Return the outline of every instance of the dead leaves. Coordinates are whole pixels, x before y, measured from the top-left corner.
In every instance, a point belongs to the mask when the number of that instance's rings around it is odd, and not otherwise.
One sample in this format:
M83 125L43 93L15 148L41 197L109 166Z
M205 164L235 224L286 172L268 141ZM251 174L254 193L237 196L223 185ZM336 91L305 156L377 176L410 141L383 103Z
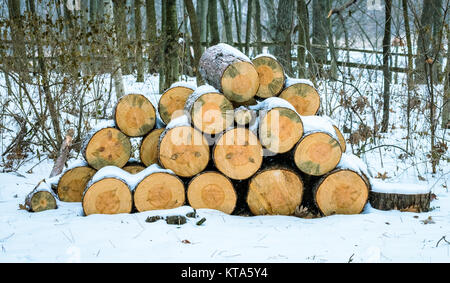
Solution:
M384 180L390 178L389 176L388 178L387 172L384 172L382 175L379 171L376 177L375 175L375 178Z

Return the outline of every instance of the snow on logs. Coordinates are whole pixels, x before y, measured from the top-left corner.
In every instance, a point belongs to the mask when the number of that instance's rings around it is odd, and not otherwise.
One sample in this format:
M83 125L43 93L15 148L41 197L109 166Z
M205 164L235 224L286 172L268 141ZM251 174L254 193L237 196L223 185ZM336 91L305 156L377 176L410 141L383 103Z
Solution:
M230 101L239 102L243 102L251 100L257 92L259 87L259 78L258 73L249 58L241 52L233 47L223 43L209 47L203 54L200 59L199 66L199 71L204 80L210 85L222 92Z

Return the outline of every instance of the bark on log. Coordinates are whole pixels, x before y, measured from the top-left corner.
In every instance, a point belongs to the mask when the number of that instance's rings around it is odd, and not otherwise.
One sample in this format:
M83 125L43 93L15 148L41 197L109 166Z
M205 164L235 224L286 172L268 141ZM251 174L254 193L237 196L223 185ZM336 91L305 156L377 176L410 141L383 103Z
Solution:
M266 54L262 54L255 57L252 61L258 73L260 85L258 91L255 95L261 98L266 98L276 96L283 90L284 83L285 79L285 75L284 70L282 66L275 57Z
M284 99L291 103L299 114L303 116L307 116L316 115L319 109L320 105L320 97L318 92L310 81L302 79L296 79L288 78L285 83L284 89L279 96L279 97Z
M196 209L205 208L218 210L228 214L230 214L235 210L237 199L237 195L232 182L225 176L218 172L209 171L201 173L194 177L189 183L187 191L187 195L190 206Z
M180 116L184 114L183 112L185 104L187 99L194 91L195 87L189 84L185 83L175 83L168 89L163 93L159 101L158 106L158 110L161 118L163 122L167 125L171 120Z
M158 163L158 146L159 140L161 135L165 129L161 128L162 129L156 129L151 132L142 140L140 148L140 159L144 165L148 167L152 164Z
M125 135L132 137L137 137L144 136L153 129L156 123L156 112L154 107L148 98L141 94L129 94L120 98L115 108L114 117L117 126Z
M243 102L247 101L253 98L257 92L259 87L259 79L258 74L254 66L251 62L248 57L238 50L224 43L220 43L207 49L200 58L199 67L199 71L206 82L214 87L224 94L230 101Z

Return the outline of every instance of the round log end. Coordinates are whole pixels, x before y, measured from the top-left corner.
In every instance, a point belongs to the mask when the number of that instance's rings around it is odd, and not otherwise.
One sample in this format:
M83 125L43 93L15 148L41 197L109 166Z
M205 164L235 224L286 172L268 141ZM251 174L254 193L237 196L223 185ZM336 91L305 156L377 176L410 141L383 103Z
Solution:
M302 83L298 83L288 87L282 91L279 97L284 99L291 103L299 114L303 116L307 116L316 115L319 109L320 105L320 98L319 94L316 89L311 86L307 84Z
M35 193L34 193L30 200L28 204L29 208L32 212L39 212L47 210L56 209L57 207L56 201L54 196L49 192L45 191L39 191Z
M261 98L266 98L276 96L282 91L284 84L285 76L283 68L279 62L273 58L269 56L259 56L252 61L259 76L259 80L260 84L258 91L255 95Z
M156 123L156 112L154 107L150 101L143 95L139 94L128 94L120 99L117 104L114 117L117 125L120 130L128 136L135 137L143 136L152 130Z
M173 119L183 115L183 111L185 106L186 101L191 94L192 94L194 90L186 87L178 86L169 89L163 93L159 101L158 108L159 113L162 120L166 125Z
M259 78L258 73L252 63L239 61L231 64L226 68L222 76L221 81L221 85L223 93L230 101L243 102L251 100L257 92L259 87Z
M151 132L142 140L140 148L140 159L142 163L146 166L149 166L158 162L158 145L160 137L164 130L164 128L160 128L162 129L156 129Z
M69 170L64 173L60 179L57 188L57 193L58 197L61 201L68 202L82 202L82 196L88 182L96 172L96 170L90 167L86 166L81 166Z

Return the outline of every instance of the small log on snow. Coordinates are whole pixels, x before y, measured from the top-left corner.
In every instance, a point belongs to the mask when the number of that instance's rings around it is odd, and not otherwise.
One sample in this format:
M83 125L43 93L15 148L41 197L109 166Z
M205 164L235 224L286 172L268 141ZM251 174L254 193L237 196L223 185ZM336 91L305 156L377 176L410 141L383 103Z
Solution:
M315 203L321 213L325 215L342 214L360 214L368 200L370 188L370 184L367 177L368 173L365 165L360 159L353 155L349 154L344 154L339 163L335 169L319 179L313 187L313 195Z
M248 57L238 50L224 43L223 43L207 48L200 59L199 66L199 71L205 81L223 93L230 101L243 102L247 101L253 98L257 92L259 87L259 76L254 66L251 62Z
M403 212L427 212L430 210L431 192L429 188L425 186L416 184L396 183L389 183L372 180L372 189L370 193L369 200L372 207L381 210L399 210Z
M233 106L228 99L214 88L208 85L203 85L196 89L188 98L185 105L185 113L190 116L192 124L195 128L206 134L218 134L233 124Z
M140 153L140 159L145 166L149 166L158 162L158 146L159 140L161 135L165 129L161 128L162 129L156 129L151 132L142 140L139 153Z
M85 189L87 184L92 177L96 172L96 170L86 165L79 165L81 166L76 166L65 171L58 183L56 191L58 196L59 200L66 202L81 202L83 193Z
M40 181L36 187L28 194L25 200L25 206L28 211L33 212L39 212L47 210L56 209L57 207L57 197L53 191L51 187L52 183L45 179Z
M292 149L297 143L303 135L303 126L301 118L292 106L284 100L276 97L272 97L265 100L261 103L254 107L249 107L252 109L258 110L260 114L260 118L258 134L262 145L270 151L274 153L285 153Z
M196 209L205 208L218 210L228 214L230 214L235 210L237 199L237 194L231 181L225 176L218 172L214 172L203 172L193 178L188 185L187 194L190 206Z
M82 199L82 205L84 213L87 216L93 214L111 214L130 213L132 210L132 195L130 186L128 184L127 177L129 173L121 169L114 166L109 166L101 169L93 176L86 186Z
M183 182L174 174L166 170L155 167L156 169L149 168L141 172L141 176L138 178L142 179L137 185L134 190L134 196L133 196L135 208L140 212L152 210L170 209L182 206L185 202L185 188Z
M178 82L171 85L171 87L164 92L161 97L158 104L158 109L160 116L162 120L166 125L173 119L183 115L183 112L186 101L188 98L194 91L197 88L191 84L183 82Z
M153 129L156 123L156 112L153 105L147 97L141 94L129 94L120 98L115 108L114 114L114 118L118 128L126 135L132 137L137 137L144 136Z
M285 168L269 167L269 168L261 170L251 178L248 188L247 203L251 211L255 215L264 215L268 214L273 215L292 215L301 203L304 189L302 180L299 174L292 170Z
M237 180L243 180L250 177L261 167L263 158L263 149L257 137L253 132L246 128L239 127L227 130L217 140L213 150L213 160L217 169L229 178Z
M267 54L261 54L254 58L252 61L258 73L260 85L258 91L255 95L261 98L267 98L277 96L283 89L285 79L285 75L284 70L282 66L275 57Z
M205 169L209 162L210 158L210 152L208 142L201 132L190 126L189 119L187 116L181 116L171 121L162 134L158 146L158 155L159 163L164 168L172 170L176 175L184 177L191 177L199 173Z
M305 116L316 115L319 109L320 105L320 97L318 92L315 88L311 81L303 79L298 79L288 78L285 83L284 89L279 96L279 97L284 99L291 103L300 115Z
M294 149L294 160L297 167L305 174L317 176L323 175L334 169L338 164L341 158L342 152L338 138L334 129L330 122L326 118L315 116L302 116L305 133Z
M99 125L89 132L85 139L82 151L85 159L90 166L97 170L98 170L106 166L112 166L123 167L128 161L131 155L131 143L129 138L119 130L114 127L114 123L110 121Z

